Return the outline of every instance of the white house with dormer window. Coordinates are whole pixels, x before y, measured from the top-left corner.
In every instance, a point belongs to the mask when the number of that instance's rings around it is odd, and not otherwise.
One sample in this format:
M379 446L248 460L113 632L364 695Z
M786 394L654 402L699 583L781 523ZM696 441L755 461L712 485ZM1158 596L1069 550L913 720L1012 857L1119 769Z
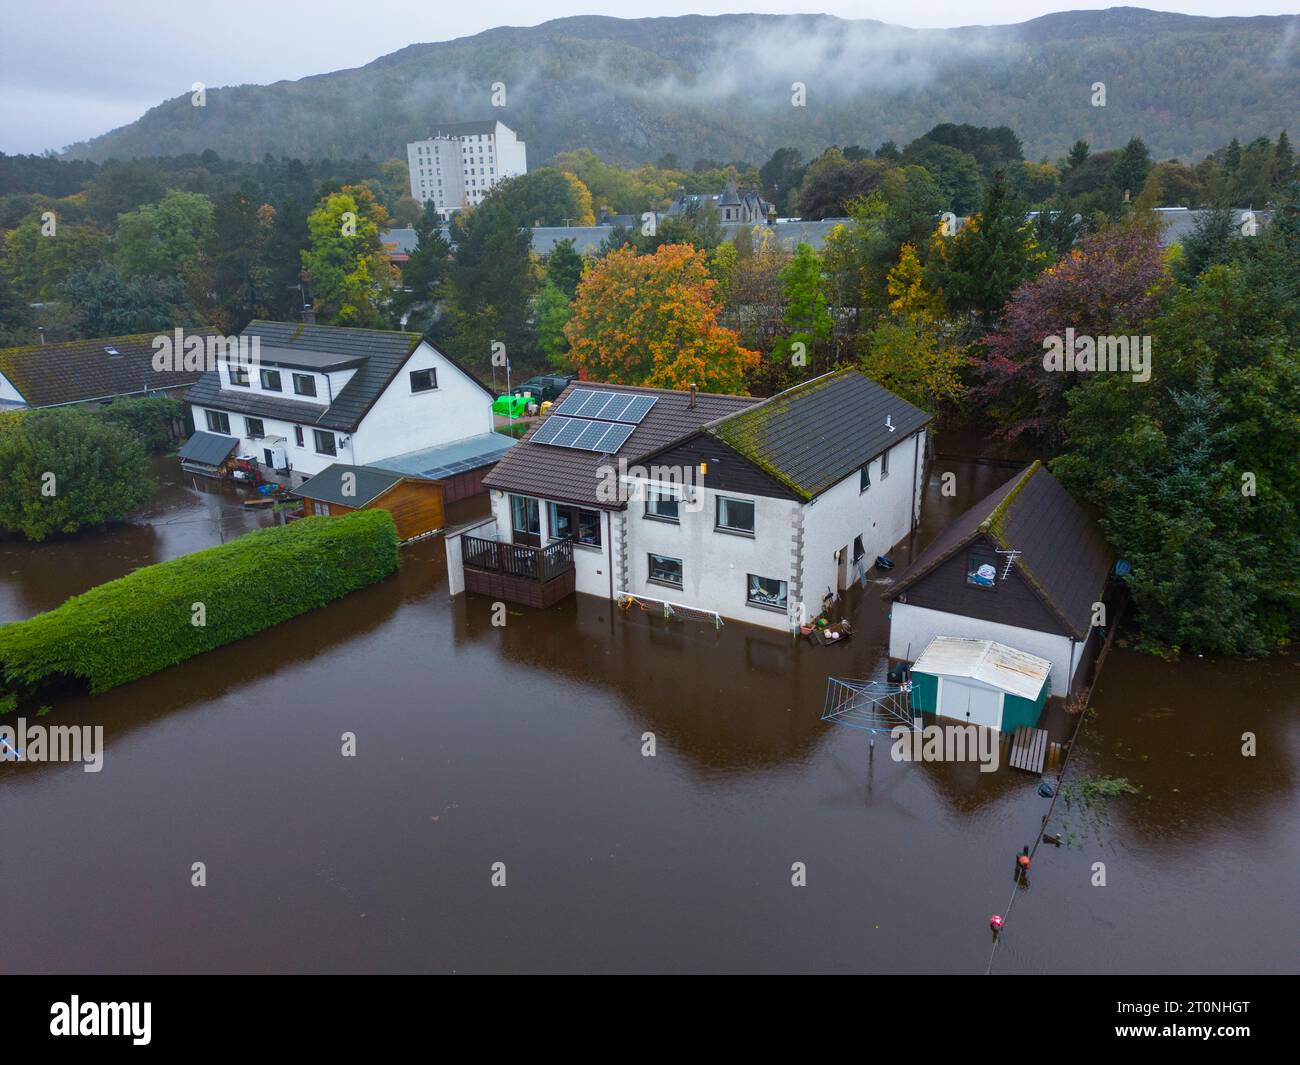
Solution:
M242 335L250 340L250 363L224 362L204 375L187 393L196 430L235 440L235 456L256 459L270 474L287 475L294 486L336 462L360 466L403 453L417 451L491 432L493 393L466 369L418 334L262 321L250 323Z

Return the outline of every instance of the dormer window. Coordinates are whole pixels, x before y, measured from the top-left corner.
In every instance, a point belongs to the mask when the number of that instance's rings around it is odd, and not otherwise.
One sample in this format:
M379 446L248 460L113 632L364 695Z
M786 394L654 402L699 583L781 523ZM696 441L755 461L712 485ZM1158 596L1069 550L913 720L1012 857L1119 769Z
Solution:
M261 383L262 389L267 391L282 392L281 376L278 370L262 369L260 373Z
M235 386L244 387L250 387L250 380L247 366L229 365L229 373L231 384Z
M317 393L315 378L311 375L307 374L300 374L294 373L293 378L294 394L315 397Z

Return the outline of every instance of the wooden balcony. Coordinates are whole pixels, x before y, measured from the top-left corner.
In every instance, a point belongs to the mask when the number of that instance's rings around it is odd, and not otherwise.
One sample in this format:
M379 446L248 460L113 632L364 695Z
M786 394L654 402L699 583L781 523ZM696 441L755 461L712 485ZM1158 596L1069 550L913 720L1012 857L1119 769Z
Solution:
M465 590L508 601L536 607L547 607L575 591L575 577L572 542L559 541L544 547L529 547L462 534L461 539Z

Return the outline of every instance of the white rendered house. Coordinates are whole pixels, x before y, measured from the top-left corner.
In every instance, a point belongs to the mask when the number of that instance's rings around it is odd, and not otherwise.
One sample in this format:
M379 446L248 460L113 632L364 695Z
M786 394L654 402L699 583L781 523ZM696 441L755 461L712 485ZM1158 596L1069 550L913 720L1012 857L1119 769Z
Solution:
M929 416L860 374L848 369L819 378L767 400L578 382L565 391L548 418L513 448L484 480L491 493L499 541L545 552L561 542L572 559L572 578L548 557L542 577L569 580L574 591L613 599L630 594L789 632L819 613L827 596L834 596L909 533L918 515ZM555 596L522 595L522 602L549 603ZM478 590L467 561L467 588ZM501 595L511 589L500 581L491 586ZM612 479L621 489L613 499L608 487ZM512 578L532 571L516 566ZM489 552L495 564L506 552Z
M255 321L241 335L258 343L247 348L256 353L248 366L224 361L207 373L186 394L197 431L235 439L234 455L255 458L271 471L291 473L294 486L335 462L361 466L399 455L491 432L493 393L467 370L418 334L277 322Z

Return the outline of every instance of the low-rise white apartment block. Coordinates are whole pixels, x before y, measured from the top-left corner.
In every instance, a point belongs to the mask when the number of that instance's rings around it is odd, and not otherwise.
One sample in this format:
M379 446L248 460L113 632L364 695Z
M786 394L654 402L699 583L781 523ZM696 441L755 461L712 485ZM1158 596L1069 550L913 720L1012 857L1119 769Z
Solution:
M527 170L525 142L499 120L447 124L436 128L428 139L407 144L412 197L422 204L433 203L437 211L445 216L466 206L475 206L500 180L525 174Z

